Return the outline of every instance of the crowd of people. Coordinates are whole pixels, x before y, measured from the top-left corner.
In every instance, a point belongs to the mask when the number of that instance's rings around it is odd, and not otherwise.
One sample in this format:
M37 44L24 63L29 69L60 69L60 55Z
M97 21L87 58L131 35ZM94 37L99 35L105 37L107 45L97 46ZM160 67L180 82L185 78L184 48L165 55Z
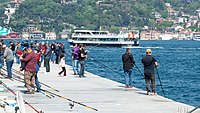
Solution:
M9 78L10 80L13 76L12 75L12 66L14 62L14 57L17 64L21 64L19 71L24 71L24 78L26 89L28 90L24 92L28 94L32 94L35 92L35 88L37 89L36 91L39 92L41 87L37 74L42 63L43 65L46 69L46 73L50 73L50 61L56 64L59 64L57 65L63 69L58 73L59 77L63 76L67 76L69 74L66 67L65 66L65 47L63 43L54 42L50 43L46 42L40 42L36 41L32 42L31 40L30 44L28 41L18 42L15 43L11 41L10 40L9 45L4 44L4 42L2 39L0 42L0 70L4 64L4 60L5 61L7 69L7 76L4 76L4 78ZM147 49L146 52L146 56L143 57L142 61L141 61L144 66L144 74L146 85L147 95L150 95L150 81L152 84L152 91L154 95L157 95L156 90L154 69L158 66L158 64L156 60L152 55L152 53L151 49ZM74 75L78 75L80 78L87 77L84 75L85 65L85 61L88 57L87 52L88 54L88 52L83 44L74 44L73 48L71 52L72 58L72 63L74 74ZM133 84L132 83L132 70L135 64L135 62L133 56L130 51L130 48L127 48L125 53L122 56L123 67L125 75L125 88L132 88Z
M50 73L50 62L52 62L56 64L59 64L57 65L63 69L58 74L59 77L68 75L68 72L65 66L65 51L64 44L62 43L54 42L50 43L46 42L37 42L39 41L30 42L26 41L20 42L13 43L15 42L10 41L8 45L4 44L4 40L0 40L0 70L3 66L5 61L6 62L7 72L7 76L5 75L2 77L12 79L13 75L12 74L12 66L15 58L16 63L21 65L19 71L24 71L24 78L25 86L28 90L23 93L29 94L33 94L35 91L39 92L41 91L41 87L37 74L41 65L41 64L45 64L41 67L45 67L46 71L46 73ZM75 71L74 75L79 75L80 78L85 77L84 74L84 59L87 58L87 53L84 49L84 48L83 44L78 45L76 44L72 52L73 61L73 70Z

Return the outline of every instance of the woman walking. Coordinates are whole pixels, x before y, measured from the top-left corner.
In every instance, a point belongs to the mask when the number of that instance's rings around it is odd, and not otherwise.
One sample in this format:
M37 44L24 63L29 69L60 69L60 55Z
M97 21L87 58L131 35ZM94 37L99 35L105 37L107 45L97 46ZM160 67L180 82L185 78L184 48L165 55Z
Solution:
M60 56L61 61L60 59L59 67L63 68L62 69L62 71L58 73L59 75L60 77L61 75L64 71L64 75L62 76L66 76L67 72L66 73L65 62L65 58L63 54Z

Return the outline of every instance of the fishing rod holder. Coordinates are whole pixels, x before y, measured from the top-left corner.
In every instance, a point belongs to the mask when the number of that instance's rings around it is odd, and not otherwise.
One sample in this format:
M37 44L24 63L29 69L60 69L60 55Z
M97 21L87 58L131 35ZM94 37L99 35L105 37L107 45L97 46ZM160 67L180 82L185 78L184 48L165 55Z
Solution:
M45 112L41 110L40 113L44 113Z
M74 102L71 102L69 103L70 109L73 109L74 105Z

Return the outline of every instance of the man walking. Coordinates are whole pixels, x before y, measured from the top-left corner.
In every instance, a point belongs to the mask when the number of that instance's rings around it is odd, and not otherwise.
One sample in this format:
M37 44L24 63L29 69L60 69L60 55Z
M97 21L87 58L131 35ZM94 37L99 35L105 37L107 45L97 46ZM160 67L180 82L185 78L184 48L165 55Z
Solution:
M24 61L25 65L24 66L24 71L25 69L24 74L25 84L27 89L29 90L25 91L25 93L30 94L34 94L35 80L36 70L37 58L37 54L33 52L31 48L29 47L27 50L27 54L25 58L22 58L22 56L20 56L21 61Z
M125 86L126 84L125 88L132 88L132 69L135 63L134 59L131 53L130 52L130 48L127 48L126 50L126 54L125 52L122 56L123 67L125 75Z
M4 54L5 62L6 60L7 72L9 80L11 77L12 79L12 66L14 62L14 56L12 50L5 45L3 45Z
M147 49L146 52L146 56L144 56L142 60L142 64L144 65L144 72L146 85L147 95L150 95L150 80L152 84L152 91L154 95L157 95L156 90L155 76L154 72L155 68L159 65L158 64L156 60L152 55L152 53L151 49Z

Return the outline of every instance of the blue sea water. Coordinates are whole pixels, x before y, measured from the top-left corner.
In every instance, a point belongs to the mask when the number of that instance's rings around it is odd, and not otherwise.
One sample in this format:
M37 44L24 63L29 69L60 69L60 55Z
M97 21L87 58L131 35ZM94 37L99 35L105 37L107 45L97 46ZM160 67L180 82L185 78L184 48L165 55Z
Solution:
M140 41L140 47L131 48L131 52L133 55L137 65L141 72L143 72L143 67L141 63L141 58L145 55L145 51L147 48L151 48L154 56L157 60L159 65L158 69L158 73L161 79L162 84L166 97L174 100L180 102L194 106L200 105L200 42L194 41ZM95 62L89 59L86 62L86 70L93 73L106 78L122 83L124 83L124 73L123 73L121 57L124 52L125 54L125 48L112 48L90 47L86 47L87 50L89 50L89 57L95 60ZM133 69L134 86L141 89L145 90L145 82L142 76L136 68ZM163 96L163 94L158 77L156 74L156 82L157 86L156 86L158 94ZM71 64L70 57L67 57L68 64ZM66 50L70 51L69 49Z
M145 51L147 48L151 48L154 56L157 60L159 65L158 68L159 75L161 79L162 85L165 93L165 97L172 99L176 101L191 105L196 106L200 105L200 42L196 41L175 41L172 40L168 41L140 41L140 46L138 47L131 48L131 52L133 55L137 65L141 72L143 72L143 67L141 63L141 58L145 55ZM121 57L125 52L126 48L104 48L96 46L97 47L85 47L90 52L88 54L90 58L86 62L86 71L96 74L102 77L107 78L124 84L124 73L123 73ZM142 76L134 66L133 72L133 76L134 80L133 83L135 87L145 90L145 82ZM68 54L66 54L66 60L67 64L71 65L71 57L69 56L71 49L67 41L65 40L57 40L55 41L65 43L65 47ZM158 94L163 96L163 94L157 74L156 75L156 82L157 86L156 87ZM48 42L51 43L51 41Z

